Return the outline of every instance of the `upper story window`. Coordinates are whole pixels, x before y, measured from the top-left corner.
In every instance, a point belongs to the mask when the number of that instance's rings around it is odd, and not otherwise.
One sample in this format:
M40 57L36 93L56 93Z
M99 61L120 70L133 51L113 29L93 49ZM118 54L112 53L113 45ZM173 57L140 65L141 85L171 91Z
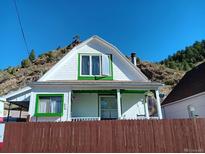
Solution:
M90 73L90 56L82 56L81 59L81 75L89 75Z
M79 72L81 77L101 77L103 80L103 77L112 76L112 68L111 59L111 55L95 54L80 54L80 69L79 67L80 71Z

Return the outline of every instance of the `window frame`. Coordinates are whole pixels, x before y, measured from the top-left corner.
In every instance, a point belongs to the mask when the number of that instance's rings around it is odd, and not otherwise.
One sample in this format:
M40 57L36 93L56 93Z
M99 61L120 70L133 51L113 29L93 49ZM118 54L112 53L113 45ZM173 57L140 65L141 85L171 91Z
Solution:
M36 99L35 112L34 116L39 117L59 117L63 116L64 99L64 94L36 94ZM38 112L39 104L39 97L44 97L42 96L53 97L60 97L62 98L61 107L61 112L57 113L40 113Z
M102 54L98 53L79 53L78 56L78 80L113 80L113 70L112 57L111 53L110 55L107 56L109 56L109 60L110 74L109 76L103 76L102 73ZM92 75L92 56L97 56L101 57L99 58L100 66L100 75ZM90 63L89 74L90 75L82 75L82 56L89 56Z

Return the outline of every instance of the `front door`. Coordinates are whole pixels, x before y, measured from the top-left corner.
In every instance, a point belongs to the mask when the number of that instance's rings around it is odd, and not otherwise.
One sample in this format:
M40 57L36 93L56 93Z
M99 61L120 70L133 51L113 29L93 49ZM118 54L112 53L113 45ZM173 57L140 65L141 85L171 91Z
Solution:
M117 103L116 96L101 96L99 97L100 109L100 115L102 120L117 119L118 117L117 107Z

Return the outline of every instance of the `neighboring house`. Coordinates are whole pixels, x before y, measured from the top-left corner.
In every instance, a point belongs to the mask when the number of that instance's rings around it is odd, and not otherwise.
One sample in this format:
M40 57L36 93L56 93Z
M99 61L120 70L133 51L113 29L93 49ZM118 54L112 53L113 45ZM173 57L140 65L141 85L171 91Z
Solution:
M185 75L162 103L164 115L164 118L191 118L196 117L205 118L205 63L202 63L185 74Z
M6 95L5 94L2 98L6 101L4 101L4 121L18 121L18 119L22 119L23 117L24 121L27 117L28 115L29 101L30 103L31 88L29 87L25 87L16 91L11 92Z
M116 47L97 36L94 36L75 47L35 83L30 84L31 90L28 94L30 95L29 113L32 121L67 121L90 120L127 119L144 119L155 118L162 119L162 115L159 94L159 88L163 84L149 81L136 65L136 58L133 53L132 60L135 64L131 63ZM24 93L25 96L28 93Z

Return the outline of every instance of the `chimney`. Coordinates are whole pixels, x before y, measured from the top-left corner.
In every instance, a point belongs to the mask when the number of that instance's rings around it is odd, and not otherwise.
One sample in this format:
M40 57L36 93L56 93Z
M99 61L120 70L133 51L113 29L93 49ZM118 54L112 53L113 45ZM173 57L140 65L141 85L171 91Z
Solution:
M132 53L131 54L131 61L136 67L136 53L134 52Z

